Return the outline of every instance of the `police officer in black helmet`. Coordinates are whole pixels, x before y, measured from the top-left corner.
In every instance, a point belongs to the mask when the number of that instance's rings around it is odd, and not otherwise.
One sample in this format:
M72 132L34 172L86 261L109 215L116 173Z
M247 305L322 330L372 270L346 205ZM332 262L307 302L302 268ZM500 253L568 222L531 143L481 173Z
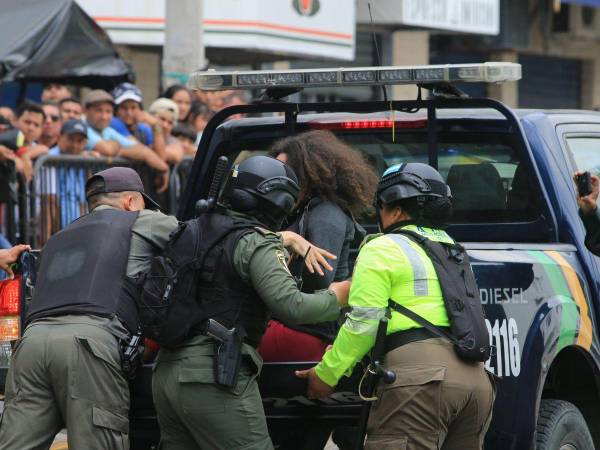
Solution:
M161 446L162 450L211 449L272 449L256 378L261 370L262 361L256 350L265 329L269 312L296 323L311 323L337 319L340 305L346 304L349 286L348 282L333 283L329 289L309 294L301 293L287 267L283 239L277 232L286 217L294 208L299 190L294 172L278 160L264 156L253 156L234 167L221 200L226 206L198 217L204 239L217 242L206 255L205 264L199 274L200 283L199 290L209 317L228 328L243 329L242 360L236 384L230 388L216 384L213 368L214 342L200 330L175 348L161 348L153 378L153 394L161 430Z
M491 419L494 396L493 384L486 374L483 361L486 357L478 351L489 343L479 297L466 291L476 292L477 288L470 268L458 265L463 262L468 266L468 258L444 230L452 214L451 191L435 168L421 163L404 163L390 167L384 172L377 189L376 204L381 234L370 235L363 242L354 268L352 290L349 300L350 311L331 348L316 367L297 374L309 380L308 396L319 398L328 396L341 379L374 347L381 317L388 317L384 341L384 366L396 374L393 384L380 386L370 401L374 401L368 420L365 450L395 449L416 450L475 450L483 448L483 440ZM461 329L482 331L470 347L477 356L459 354L452 334L458 327L452 320L457 309L463 310ZM446 294L461 294L465 293L454 307L447 307ZM468 322L474 316L466 315L474 303L474 310L481 311L480 320ZM445 263L451 254L445 248L452 250L457 262ZM436 261L442 261L443 272Z

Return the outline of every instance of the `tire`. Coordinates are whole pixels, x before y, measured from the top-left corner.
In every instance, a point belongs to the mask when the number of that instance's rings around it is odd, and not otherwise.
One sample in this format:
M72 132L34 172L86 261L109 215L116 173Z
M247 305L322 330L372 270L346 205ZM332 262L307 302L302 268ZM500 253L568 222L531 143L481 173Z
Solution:
M595 449L590 432L584 418L578 408L570 402L552 399L542 399L540 406L536 431L536 450L593 450Z

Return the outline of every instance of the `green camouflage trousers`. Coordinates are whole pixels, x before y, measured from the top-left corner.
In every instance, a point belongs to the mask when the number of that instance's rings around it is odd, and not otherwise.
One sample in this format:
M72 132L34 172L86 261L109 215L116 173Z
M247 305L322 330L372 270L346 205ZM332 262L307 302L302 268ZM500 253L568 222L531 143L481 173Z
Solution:
M118 339L101 324L111 320L84 316L65 316L36 322L27 327L22 338L15 347L6 383L5 409L0 424L0 450L27 450L48 449L58 431L67 426L69 450L114 450L129 449L128 423L129 395L128 383L122 373Z
M161 432L161 450L195 450L199 449L254 450L269 450L273 448L268 432L264 412L256 378L262 364L260 358L253 349L244 353L237 385L231 389L222 387L214 383L213 362L213 345L208 342L202 342L197 345L190 345L173 350L161 349L153 377L153 396Z

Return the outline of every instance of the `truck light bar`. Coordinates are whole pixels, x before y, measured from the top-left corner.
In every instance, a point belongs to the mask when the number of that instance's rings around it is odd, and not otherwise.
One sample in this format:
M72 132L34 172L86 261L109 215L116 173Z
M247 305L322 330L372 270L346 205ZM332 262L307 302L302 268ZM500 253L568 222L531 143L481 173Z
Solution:
M263 89L277 87L293 88L335 86L366 86L451 82L484 82L493 83L515 81L521 79L521 65L516 63L496 62L487 62L476 64L459 64L420 66L401 66L325 69L274 71L207 71L191 73L188 84L190 88L204 90L255 89Z

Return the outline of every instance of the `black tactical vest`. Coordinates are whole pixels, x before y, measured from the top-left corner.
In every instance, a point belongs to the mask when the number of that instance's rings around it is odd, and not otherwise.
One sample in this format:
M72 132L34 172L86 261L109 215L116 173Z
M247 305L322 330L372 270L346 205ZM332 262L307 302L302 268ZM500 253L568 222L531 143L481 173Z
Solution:
M252 287L243 281L234 268L233 260L235 249L241 237L251 232L260 232L259 223L251 220L234 218L215 212L181 223L178 229L171 236L165 251L153 258L150 269L141 279L141 288L138 306L141 327L144 334L165 347L176 347L191 336L203 333L206 320L212 318L228 328L236 327L241 330L247 343L254 346L258 345L266 327L267 317L266 306Z
M236 222L227 216L215 213L199 217L199 226L204 228L204 236L210 241L212 236L222 235L226 228L230 230L226 237L208 251L203 268L199 273L198 286L198 298L206 318L213 318L228 328L241 326L246 333L245 341L251 345L258 346L265 331L268 318L265 304L251 286L243 281L236 271L233 264L234 251L241 237L251 232L258 232L256 228L235 228Z
M34 296L28 309L26 322L29 323L39 318L72 314L111 317L117 316L130 332L136 332L138 319L134 296L134 284L128 279L126 272L130 248L132 227L138 216L138 212L129 212L113 209L108 209L93 212L78 219L63 230L51 237L43 249Z

